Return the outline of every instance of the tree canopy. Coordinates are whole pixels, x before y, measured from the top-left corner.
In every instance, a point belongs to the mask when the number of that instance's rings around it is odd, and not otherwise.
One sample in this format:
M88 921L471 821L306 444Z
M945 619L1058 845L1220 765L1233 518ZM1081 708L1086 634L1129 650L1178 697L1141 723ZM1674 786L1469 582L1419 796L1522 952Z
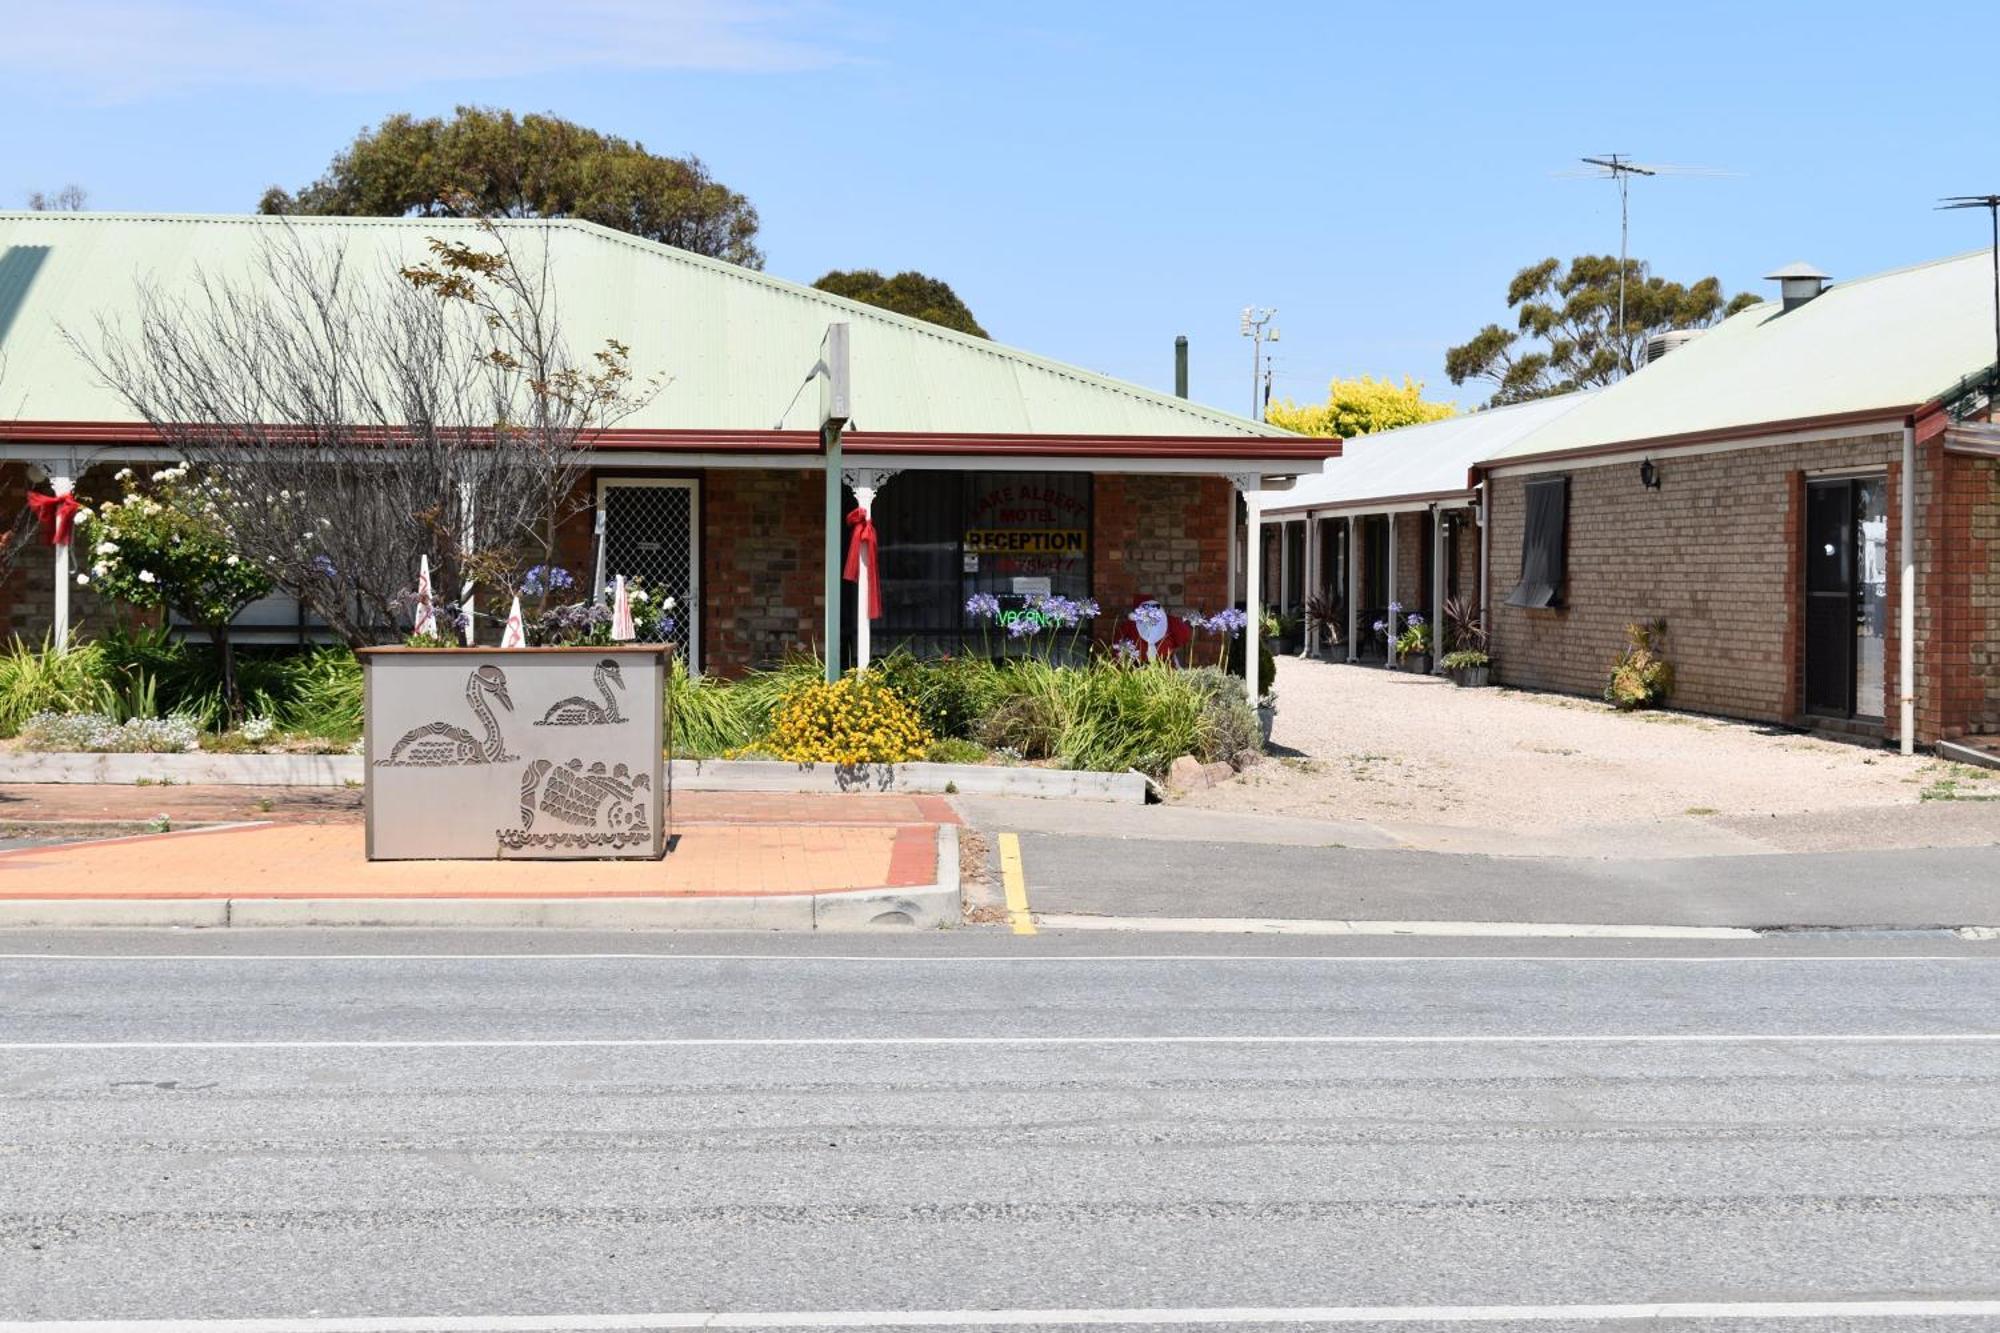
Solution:
M1285 398L1267 406L1266 417L1269 424L1310 436L1346 438L1442 419L1456 414L1454 404L1423 400L1423 383L1405 377L1401 385L1365 374L1355 379L1332 379L1326 403L1298 405Z
M818 289L982 338L989 336L949 284L916 271L905 271L887 278L874 269L832 270L812 284Z
M1493 384L1492 405L1515 403L1611 383L1636 369L1646 338L1667 330L1707 327L1760 299L1747 292L1726 300L1719 280L1711 275L1687 286L1651 275L1643 262L1632 258L1625 263L1625 320L1619 329L1619 261L1615 256L1577 256L1565 267L1553 256L1519 271L1508 286L1507 305L1519 311L1514 331L1490 323L1467 342L1447 349L1445 367L1455 386L1477 379Z
M755 244L759 216L746 199L713 179L699 158L656 155L638 144L552 116L461 105L450 120L393 114L337 154L322 177L291 194L275 186L266 191L258 207L266 214L512 218L577 218L756 269L764 257Z

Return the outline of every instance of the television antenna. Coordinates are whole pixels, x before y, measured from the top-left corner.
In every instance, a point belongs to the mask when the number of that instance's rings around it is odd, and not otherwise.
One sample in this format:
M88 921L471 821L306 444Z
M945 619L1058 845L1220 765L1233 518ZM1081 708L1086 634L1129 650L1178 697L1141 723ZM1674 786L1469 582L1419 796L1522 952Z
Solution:
M1586 169L1559 173L1571 177L1615 180L1619 193L1620 219L1618 335L1622 343L1626 332L1626 279L1629 224L1629 184L1633 176L1687 176L1720 177L1738 174L1712 168L1666 164L1640 164L1620 152L1580 158Z
M1995 307L1995 330L1996 378L2000 378L2000 194L1946 197L1936 206L1940 211L1985 208L1992 218ZM1995 391L1989 387L1989 398Z

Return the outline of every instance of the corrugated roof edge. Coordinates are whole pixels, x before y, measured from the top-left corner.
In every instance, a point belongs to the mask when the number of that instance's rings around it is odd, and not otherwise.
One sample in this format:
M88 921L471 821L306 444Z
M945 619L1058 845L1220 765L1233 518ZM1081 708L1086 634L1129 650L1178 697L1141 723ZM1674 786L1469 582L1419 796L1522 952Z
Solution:
M1530 451L1485 459L1473 465L1473 479L1494 468L1534 462L1559 462L1648 448L1662 449L1741 439L1750 440L1764 435L1872 422L1877 419L1918 416L1937 409L1954 386L1983 368L1952 377L1927 399L1917 403L1892 403L1826 416L1789 418L1673 435L1628 438L1597 444L1543 452ZM1945 265L1991 257L1991 247L1982 247L1864 275L1844 282L1827 284L1826 294ZM1776 300L1767 300L1745 308L1721 322L1725 325L1782 304ZM1533 431L1516 444L1533 439Z
M496 225L512 229L569 230L723 276L755 282L786 294L973 351L1020 363L1085 385L1125 395L1247 437L1292 438L1295 433L1198 405L1183 399L984 338L980 338L765 273L578 219L497 219ZM406 228L478 228L480 223L473 219L305 216L249 214L202 214L90 212L45 212L0 209L0 221L31 220L43 223L158 222L261 226L285 225Z

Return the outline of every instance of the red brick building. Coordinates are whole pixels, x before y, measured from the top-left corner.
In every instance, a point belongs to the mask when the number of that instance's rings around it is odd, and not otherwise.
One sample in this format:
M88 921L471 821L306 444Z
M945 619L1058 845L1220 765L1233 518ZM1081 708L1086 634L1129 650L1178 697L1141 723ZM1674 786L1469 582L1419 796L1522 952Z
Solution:
M1092 598L1121 611L1145 594L1177 609L1225 604L1236 495L1319 469L1327 447L1183 400L716 261L580 222L503 223L509 242L545 257L571 347L623 341L637 373L664 375L667 387L640 412L593 439L586 510L561 537L572 573L593 583L623 573L675 594L688 609L681 648L697 667L730 673L824 641L827 459L814 392L801 390L830 324L848 326L853 410L841 441L842 512L872 501L885 613L866 628L875 650L952 651L978 634L962 607L975 591L1018 603L1040 592ZM86 498L103 492L115 467L172 458L158 435L89 370L63 335L131 316L139 286L189 291L202 275L244 281L273 242L341 251L348 265L391 269L420 260L433 236L480 242L472 224L439 220L145 217L102 214L0 214L0 336L4 336L6 421L0 423L0 485L15 506L27 489L74 484ZM45 550L20 560L0 592L7 630L39 639L55 618L54 565ZM310 635L294 603L281 596L246 613L246 632L273 640ZM72 618L85 628L105 615L85 588L72 588ZM847 583L846 654L853 660L854 584Z

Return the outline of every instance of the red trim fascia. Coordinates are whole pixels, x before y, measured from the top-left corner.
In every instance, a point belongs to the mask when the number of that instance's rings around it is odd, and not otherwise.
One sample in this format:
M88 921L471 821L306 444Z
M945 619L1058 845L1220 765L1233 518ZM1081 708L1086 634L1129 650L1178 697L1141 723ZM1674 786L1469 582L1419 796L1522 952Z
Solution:
M1751 440L1770 435L1873 423L1901 417L1906 420L1925 412L1939 411L1937 403L1905 405L1781 420L1677 434L1636 438L1560 451L1487 459L1471 466L1473 478L1499 467L1528 466L1652 449L1664 449L1739 440Z
M854 431L844 435L843 444L852 453L947 456L991 453L1030 456L1073 456L1314 460L1340 456L1340 440L1306 437L1110 435L993 433L969 434ZM817 431L777 430L669 430L611 429L585 437L590 447L601 451L648 450L693 452L819 454L821 442ZM61 444L164 444L167 439L151 424L130 422L0 421L0 441Z

